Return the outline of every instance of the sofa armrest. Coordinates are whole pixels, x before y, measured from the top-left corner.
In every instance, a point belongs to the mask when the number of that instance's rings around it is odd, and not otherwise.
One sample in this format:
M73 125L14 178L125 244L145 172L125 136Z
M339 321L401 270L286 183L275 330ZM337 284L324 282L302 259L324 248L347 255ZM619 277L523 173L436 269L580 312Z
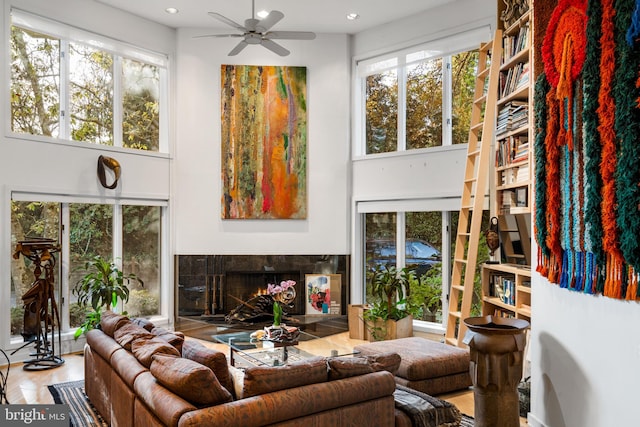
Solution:
M234 427L240 425L245 427L270 425L305 416L388 396L392 396L395 389L395 383L393 375L385 371L373 373L332 381L303 386L260 395L185 413L181 416L178 426L183 427L193 427L205 425L209 425ZM393 399L391 399L390 411L393 411ZM279 408L275 412L272 408Z

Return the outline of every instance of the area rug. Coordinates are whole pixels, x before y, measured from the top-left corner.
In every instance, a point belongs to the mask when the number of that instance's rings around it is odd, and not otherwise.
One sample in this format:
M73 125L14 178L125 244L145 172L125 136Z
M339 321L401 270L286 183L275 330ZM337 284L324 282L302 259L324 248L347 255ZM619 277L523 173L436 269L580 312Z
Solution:
M48 388L56 404L68 404L70 408L70 419L72 427L90 427L97 426L108 427L108 425L98 413L88 399L84 391L84 381L81 380L51 385Z

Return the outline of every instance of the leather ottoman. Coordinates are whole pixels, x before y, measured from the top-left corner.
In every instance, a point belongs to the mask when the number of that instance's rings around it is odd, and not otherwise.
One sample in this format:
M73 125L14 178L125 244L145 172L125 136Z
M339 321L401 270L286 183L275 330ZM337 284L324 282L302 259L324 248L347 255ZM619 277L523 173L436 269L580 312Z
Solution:
M354 350L360 351L362 355L372 355L389 352L397 352L401 357L401 364L395 375L396 383L400 384L430 395L435 395L467 388L472 385L469 369L470 358L468 350L460 348L419 337L404 338L367 343L355 346Z

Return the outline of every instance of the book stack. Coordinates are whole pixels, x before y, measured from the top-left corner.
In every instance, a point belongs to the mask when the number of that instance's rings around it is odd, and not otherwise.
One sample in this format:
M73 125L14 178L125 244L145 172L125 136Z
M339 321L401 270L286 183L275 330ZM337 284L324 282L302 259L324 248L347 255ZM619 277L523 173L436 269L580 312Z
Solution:
M499 110L497 118L496 131L497 136L510 131L525 126L528 122L529 114L529 107L527 101L512 101L507 103Z

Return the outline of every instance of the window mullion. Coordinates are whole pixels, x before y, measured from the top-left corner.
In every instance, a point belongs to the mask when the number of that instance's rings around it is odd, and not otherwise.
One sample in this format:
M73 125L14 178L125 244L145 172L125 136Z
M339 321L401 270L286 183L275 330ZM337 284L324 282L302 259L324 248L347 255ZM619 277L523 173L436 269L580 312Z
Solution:
M68 140L71 140L70 129L70 106L69 95L70 89L69 85L70 79L70 58L69 41L61 39L60 42L60 80L59 84L60 110L60 138Z
M442 146L452 145L452 105L453 101L452 86L452 56L445 56L443 59L443 81L442 94L443 98L442 103L442 120L443 124L442 129L443 134L442 137Z
M122 270L123 243L123 239L122 234L123 230L122 211L122 205L117 201L113 206L113 231L112 235L113 243L112 254L114 262Z
M398 118L397 141L398 139L397 151L406 151L407 147L406 134L406 121L407 104L406 100L407 92L407 68L405 64L404 66L399 67L397 72L398 78Z
M396 213L396 264L399 269L405 267L406 253L405 255L406 247L406 219L404 211L400 211Z
M113 146L118 147L122 147L123 143L122 120L123 118L123 99L122 76L122 57L115 55L113 57Z
M70 209L68 203L60 203L60 233L59 231L60 240L59 244L61 249L59 257L60 259L60 290L62 298L60 301L61 325L61 331L66 331L70 330L70 297L73 286L70 282L71 271L70 270Z

